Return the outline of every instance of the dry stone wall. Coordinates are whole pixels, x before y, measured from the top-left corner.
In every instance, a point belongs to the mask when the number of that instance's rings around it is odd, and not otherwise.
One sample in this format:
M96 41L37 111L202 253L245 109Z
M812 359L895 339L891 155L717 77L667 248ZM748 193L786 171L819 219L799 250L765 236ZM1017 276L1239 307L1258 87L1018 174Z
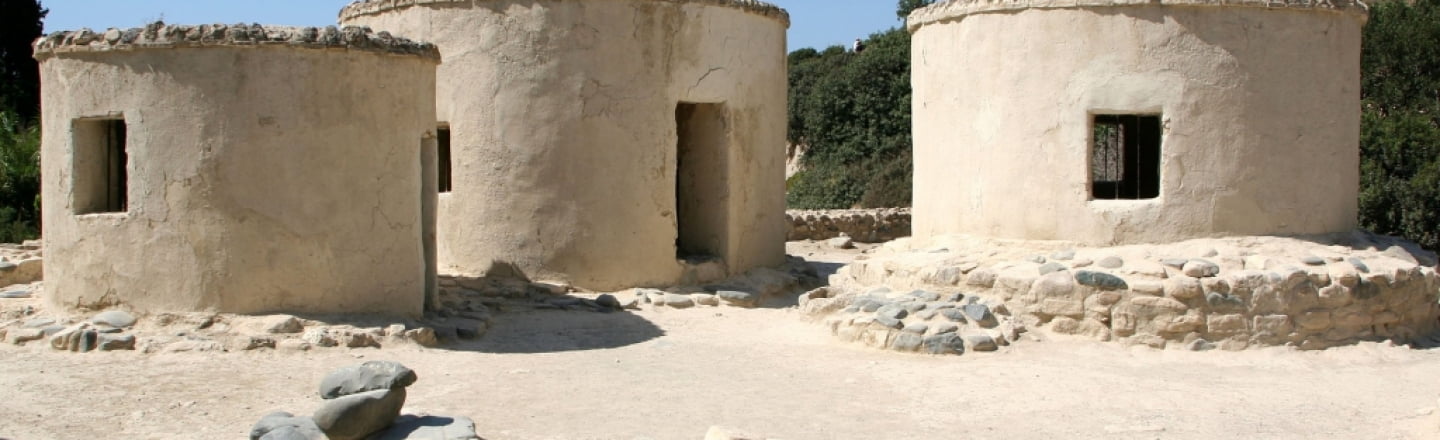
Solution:
M141 28L120 29L114 28L101 32L84 29L51 33L36 40L34 44L35 56L42 59L57 53L80 52L92 52L208 46L266 46L281 45L327 49L340 48L419 56L439 60L439 52L434 45L393 36L387 32L375 32L368 28L355 26L297 27L250 25L243 24L169 25L158 21Z
M1016 316L1022 329L1040 327L1052 334L1073 335L1158 347L1242 349L1249 347L1286 345L1306 349L1321 349L1365 340L1411 342L1436 332L1440 308L1436 298L1440 288L1433 255L1405 243L1381 237L1368 244L1323 244L1291 239L1253 237L1244 239L1200 240L1181 246L1142 246L1078 249L1042 242L972 240L961 246L902 252L855 262L832 277L831 312L875 299L862 294L879 286L899 291L918 289L943 295L963 295Z
M876 243L889 241L911 235L911 216L909 208L887 208L883 209L841 210L792 210L785 212L788 224L787 241L808 240L824 240L834 238L844 234L859 242Z

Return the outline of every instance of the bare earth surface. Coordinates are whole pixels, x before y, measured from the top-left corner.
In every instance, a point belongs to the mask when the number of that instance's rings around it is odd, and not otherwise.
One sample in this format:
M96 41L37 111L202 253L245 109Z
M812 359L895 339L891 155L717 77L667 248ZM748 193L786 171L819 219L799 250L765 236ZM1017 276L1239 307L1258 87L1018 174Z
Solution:
M712 424L781 439L935 438L1304 439L1440 439L1440 416L1435 410L1440 391L1440 352L1370 343L1313 353L1274 349L1234 352L1163 351L1076 340L1023 341L1000 352L941 357L885 352L837 342L820 325L803 322L794 308L657 310L611 314L547 311L499 314L493 330L482 340L438 350L410 346L379 349L329 349L306 352L260 351L223 353L55 352L40 344L0 347L0 439L244 438L253 422L274 409L306 414L318 407L317 382L332 369L372 359L396 360L416 370L421 379L409 389L405 412L470 416L486 439L700 439ZM809 258L843 260L843 254Z

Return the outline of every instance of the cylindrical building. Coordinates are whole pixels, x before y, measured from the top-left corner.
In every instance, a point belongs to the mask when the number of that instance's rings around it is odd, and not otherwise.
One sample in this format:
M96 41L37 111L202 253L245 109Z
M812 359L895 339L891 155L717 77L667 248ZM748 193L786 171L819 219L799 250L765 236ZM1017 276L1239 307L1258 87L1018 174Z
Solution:
M934 5L912 13L915 165L914 224L916 238L958 234L1024 239L1060 239L1092 244L1160 242L1225 235L1303 235L1348 231L1356 227L1360 109L1360 48L1366 8L1357 1L1291 2L1188 0L975 1L959 0Z
M384 30L436 43L445 59L438 72L438 126L442 126L438 261L444 270L470 276L517 269L533 279L561 280L596 290L700 282L784 262L784 189L787 13L773 6L752 0L544 0L521 2L493 0L383 0L352 3L341 12L341 22Z
M423 146L434 146L434 76L439 57L434 47L356 28L276 28L256 26L167 26L158 23L142 29L56 33L36 41L35 52L41 63L43 119L42 167L47 299L64 308L98 308L119 305L141 312L175 311L421 314L426 292Z

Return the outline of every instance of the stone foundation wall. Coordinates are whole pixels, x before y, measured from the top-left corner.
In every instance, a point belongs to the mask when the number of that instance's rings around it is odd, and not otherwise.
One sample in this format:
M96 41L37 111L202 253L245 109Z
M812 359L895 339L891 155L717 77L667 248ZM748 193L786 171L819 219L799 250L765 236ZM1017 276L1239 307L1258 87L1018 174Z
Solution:
M1023 242L1004 247L905 253L855 262L832 277L832 289L859 293L882 285L896 290L923 289L934 292L955 292L1002 305L1026 327L1047 329L1051 334L1080 335L1160 348L1177 346L1236 350L1254 346L1290 345L1303 349L1319 349L1366 340L1391 340L1403 344L1437 331L1439 281L1430 255L1415 256L1399 245L1357 250L1342 246L1312 246L1308 250L1273 253L1251 250L1209 251L1190 257L1176 256L1175 249L1156 246L1082 250L1061 249L1015 258Z
M835 210L790 210L785 213L790 226L787 233L787 241L808 240L823 240L838 237L842 232L858 242L876 243L889 241L911 235L911 211L907 208L886 208L880 209Z

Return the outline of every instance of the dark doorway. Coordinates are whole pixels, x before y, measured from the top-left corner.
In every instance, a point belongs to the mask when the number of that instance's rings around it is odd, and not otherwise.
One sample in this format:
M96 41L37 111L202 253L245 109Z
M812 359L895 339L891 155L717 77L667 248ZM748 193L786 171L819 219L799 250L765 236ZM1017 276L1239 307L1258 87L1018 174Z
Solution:
M1093 119L1090 161L1091 195L1094 200L1128 200L1151 199L1159 197L1162 128L1160 115L1095 115Z
M728 218L728 163L727 159L729 135L724 105L712 103L682 103L677 104L675 112L678 139L677 146L676 206L677 238L676 244L677 258L691 261L723 258Z
M438 193L448 193L452 191L451 154L451 131L448 124L443 123L438 126L436 140L437 144L438 164Z
M128 211L128 175L127 126L124 118L106 118L102 119L80 119L73 122L73 170L72 191L75 214L112 213Z

